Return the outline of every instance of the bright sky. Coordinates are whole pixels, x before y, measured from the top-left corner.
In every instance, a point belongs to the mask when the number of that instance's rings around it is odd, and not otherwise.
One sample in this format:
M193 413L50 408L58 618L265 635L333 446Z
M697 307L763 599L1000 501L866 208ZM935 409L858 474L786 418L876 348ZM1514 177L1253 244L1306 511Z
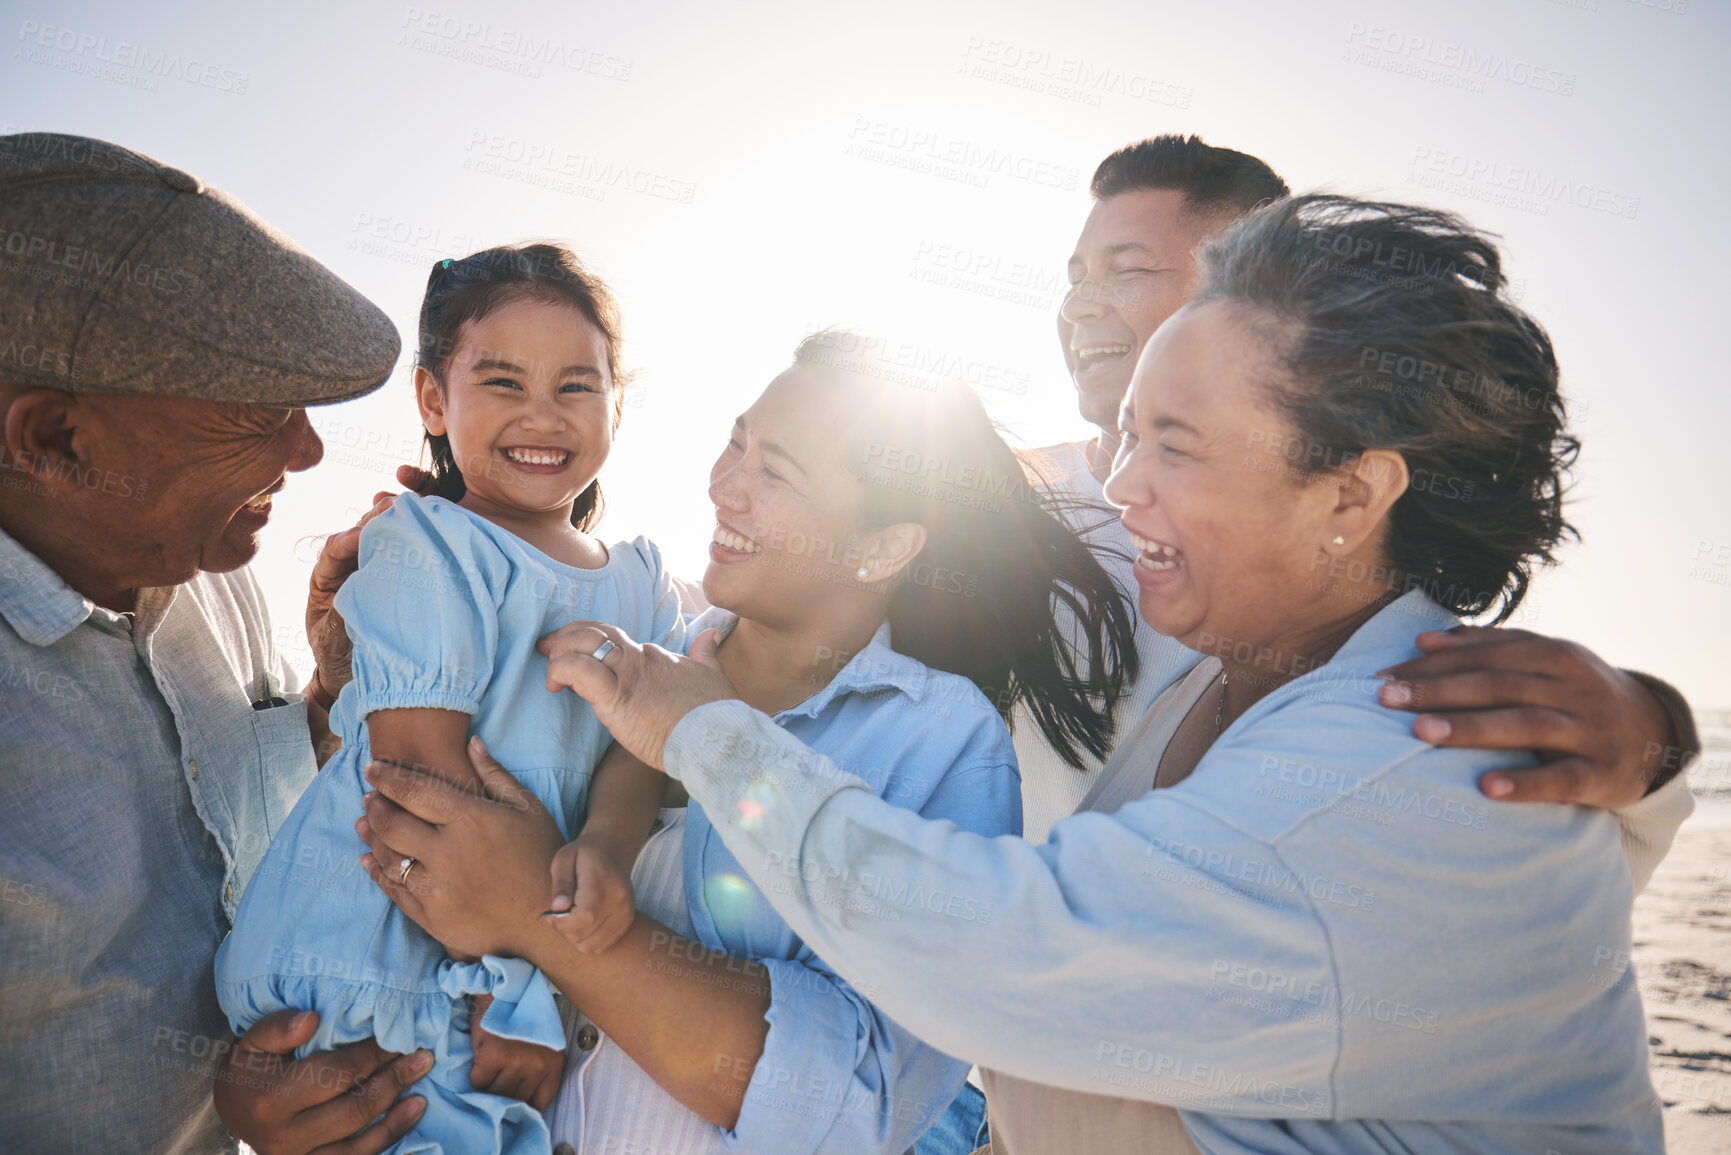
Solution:
M1584 446L1570 514L1585 536L1533 593L1532 624L1674 680L1701 707L1731 707L1731 511L1726 465L1731 413L1721 349L1731 238L1713 191L1731 187L1731 13L1712 0L1243 0L1202 4L715 1L610 5L465 1L300 3L249 14L239 4L0 2L2 131L55 130L104 137L153 155L233 193L381 305L410 338L430 262L526 237L566 239L615 287L625 310L628 362L642 371L605 478L609 538L649 534L683 573L700 574L712 516L706 474L734 416L785 363L799 334L838 321L896 332L912 343L900 353L973 373L991 410L1030 445L1083 436L1052 326L1066 260L1088 208L1086 177L1109 150L1158 132L1183 131L1264 157L1298 190L1323 187L1452 207L1503 236L1524 303L1554 335ZM370 398L314 412L328 455L281 494L257 569L286 637L298 634L313 536L349 524L419 440L404 357L396 377Z

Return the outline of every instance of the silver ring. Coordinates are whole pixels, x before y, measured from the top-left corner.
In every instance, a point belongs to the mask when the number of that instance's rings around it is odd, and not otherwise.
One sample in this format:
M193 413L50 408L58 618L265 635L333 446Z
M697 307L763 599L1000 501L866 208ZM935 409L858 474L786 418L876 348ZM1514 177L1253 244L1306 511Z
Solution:
M414 857L404 857L400 865L399 874L399 885L406 887L408 884L408 879L411 871L419 863Z
M605 657L617 648L615 644L609 639L604 641L592 652L591 656L598 661L604 661Z

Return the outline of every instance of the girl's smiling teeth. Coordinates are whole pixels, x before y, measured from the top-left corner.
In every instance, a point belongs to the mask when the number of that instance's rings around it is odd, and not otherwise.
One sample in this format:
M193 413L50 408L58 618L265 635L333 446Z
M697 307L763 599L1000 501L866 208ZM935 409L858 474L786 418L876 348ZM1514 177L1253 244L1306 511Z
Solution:
M569 450L525 447L509 447L502 450L503 454L509 459L519 464L537 466L562 466L570 459L571 454Z
M756 554L762 552L762 547L752 540L718 525L712 536L712 541L730 551Z
M1130 531L1128 535L1132 545L1139 552L1135 564L1151 571L1168 571L1180 568L1183 564L1183 553L1175 547L1143 538Z

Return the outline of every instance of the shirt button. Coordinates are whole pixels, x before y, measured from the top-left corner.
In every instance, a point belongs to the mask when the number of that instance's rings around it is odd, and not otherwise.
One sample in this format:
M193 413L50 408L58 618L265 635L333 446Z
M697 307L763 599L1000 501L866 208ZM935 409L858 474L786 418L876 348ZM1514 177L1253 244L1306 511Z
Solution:
M553 1148L554 1155L577 1155L574 1149L569 1143L561 1142Z
M198 776L198 767L195 759L188 759L188 766L190 777L195 781Z
M580 1029L577 1035L577 1044L580 1050L587 1051L594 1049L600 1039L600 1034L597 1028L591 1024L584 1024Z
M654 820L650 829L650 835L653 835L661 831L664 827L664 823L662 819L658 818Z

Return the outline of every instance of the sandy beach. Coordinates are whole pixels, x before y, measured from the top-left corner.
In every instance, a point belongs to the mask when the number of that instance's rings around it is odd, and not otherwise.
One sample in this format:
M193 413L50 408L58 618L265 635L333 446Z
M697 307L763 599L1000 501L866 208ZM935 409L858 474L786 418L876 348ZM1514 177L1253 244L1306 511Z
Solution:
M1705 754L1690 780L1697 797L1697 811L1682 827L1672 850L1634 906L1632 961L1648 1019L1652 1080L1664 1107L1668 1151L1673 1155L1723 1155L1731 1150L1731 714L1702 715Z

